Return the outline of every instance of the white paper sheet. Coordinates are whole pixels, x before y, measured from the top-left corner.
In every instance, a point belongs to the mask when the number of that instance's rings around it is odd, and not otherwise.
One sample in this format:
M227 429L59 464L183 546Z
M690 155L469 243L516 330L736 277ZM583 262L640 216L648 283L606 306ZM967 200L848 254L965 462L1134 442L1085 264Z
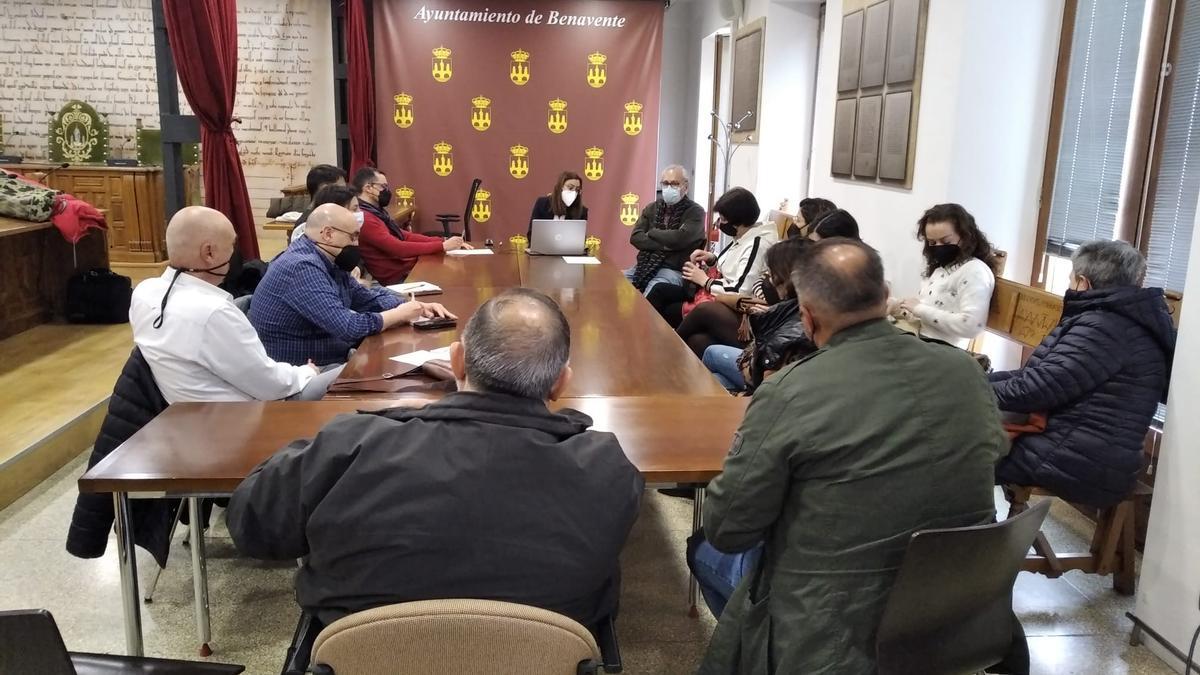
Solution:
M447 252L446 255L451 256L487 255L493 255L493 250L484 248L485 249L460 249Z
M449 360L450 356L450 347L446 347L433 350L422 350L402 355L391 357L392 360L415 369L423 365L428 361L435 360Z
M600 260L594 257L588 256L562 256L562 260L566 263L580 265L597 265L602 264Z
M385 288L399 294L404 295L411 293L421 295L442 293L443 289L435 285L428 282L421 281L419 282L414 282L391 285Z

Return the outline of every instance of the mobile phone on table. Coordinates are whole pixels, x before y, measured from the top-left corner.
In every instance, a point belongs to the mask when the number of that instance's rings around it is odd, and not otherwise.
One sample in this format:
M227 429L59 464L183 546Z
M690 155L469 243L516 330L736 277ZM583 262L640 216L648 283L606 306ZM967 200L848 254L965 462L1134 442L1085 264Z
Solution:
M425 317L412 321L412 325L415 329L422 330L431 330L456 326L457 321L455 318L447 317Z

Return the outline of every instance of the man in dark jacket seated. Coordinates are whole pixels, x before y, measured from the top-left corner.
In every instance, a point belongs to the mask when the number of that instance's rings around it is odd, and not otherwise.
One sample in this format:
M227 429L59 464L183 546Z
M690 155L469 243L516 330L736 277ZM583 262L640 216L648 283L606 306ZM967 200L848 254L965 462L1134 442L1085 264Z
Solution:
M1043 340L1022 369L990 375L1001 410L1017 413L1043 413L1047 417L1044 433L1018 435L1009 454L997 464L997 482L1046 488L1063 499L1103 508L1119 502L1132 491L1143 462L1143 439L1159 402L1165 399L1176 335L1161 288L1141 288L1147 262L1135 247L1120 241L1097 241L1084 244L1074 253L1071 287L1065 294L1063 313L1058 326Z
M612 434L587 430L593 421L579 411L547 409L569 381L570 330L566 319L552 299L529 289L512 289L488 301L476 312L451 350L451 364L461 390L425 407L340 416L325 426L314 439L296 441L256 468L232 495L227 516L231 537L242 554L264 559L304 559L296 580L298 602L326 623L360 610L398 602L452 598L488 599L527 604L558 612L591 627L616 611L619 594L619 555L637 514L644 481Z

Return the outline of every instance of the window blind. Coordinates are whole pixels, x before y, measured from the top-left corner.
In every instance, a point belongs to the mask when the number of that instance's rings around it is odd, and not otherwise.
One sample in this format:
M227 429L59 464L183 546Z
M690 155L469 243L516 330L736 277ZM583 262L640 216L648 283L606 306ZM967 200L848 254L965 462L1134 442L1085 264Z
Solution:
M1192 0L1185 5L1178 50L1173 63L1171 96L1166 106L1167 115L1162 154L1157 169L1157 177L1149 226L1148 267L1145 285L1163 287L1169 290L1183 291L1193 227L1200 190L1200 2Z
M1113 235L1138 56L1145 0L1080 0L1076 14L1065 95L1061 135L1047 233L1047 253L1067 256L1078 244L1095 239L1111 239Z

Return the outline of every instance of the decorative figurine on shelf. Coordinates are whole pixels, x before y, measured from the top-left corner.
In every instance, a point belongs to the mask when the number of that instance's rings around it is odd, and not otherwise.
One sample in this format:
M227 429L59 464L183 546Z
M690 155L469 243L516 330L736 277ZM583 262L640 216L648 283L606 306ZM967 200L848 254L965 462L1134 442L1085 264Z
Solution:
M71 100L59 112L51 117L49 124L49 157L51 162L88 163L103 163L109 157L109 125L106 117L100 114L90 105L82 101Z

